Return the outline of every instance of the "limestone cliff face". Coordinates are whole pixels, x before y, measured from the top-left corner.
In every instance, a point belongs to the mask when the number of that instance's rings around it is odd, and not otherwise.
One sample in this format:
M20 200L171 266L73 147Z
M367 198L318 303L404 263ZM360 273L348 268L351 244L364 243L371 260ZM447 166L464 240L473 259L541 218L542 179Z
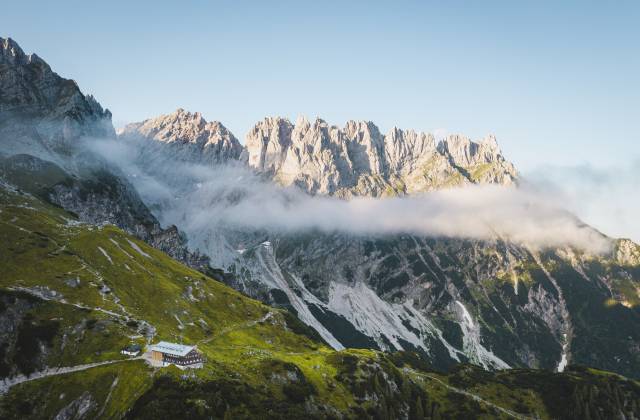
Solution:
M508 185L516 181L517 173L514 166L505 160L493 135L478 142L474 142L464 136L452 135L439 142L430 134L394 128L384 136L372 122L350 121L342 128L330 125L320 118L311 123L304 118L299 118L294 125L286 119L271 116L256 124L246 136L246 143L242 158L252 168L271 177L282 185L296 185L310 193L343 196L378 196L415 193L474 183L495 183Z
M404 195L475 183L494 183L506 185L514 183L517 177L516 168L505 159L493 135L475 143L465 136L453 135L437 142L431 134L394 128L384 135L373 122L350 121L342 128L332 125L319 118L312 122L303 117L298 118L295 124L282 117L268 117L256 124L247 134L244 149L230 132L219 122L206 122L200 113L192 113L179 109L174 113L127 125L118 133L120 138L130 141L139 141L146 165L157 165L170 154L172 159L207 165L239 161L256 171L284 186L296 185L311 194L334 195L338 197Z
M11 142L11 151L22 152L37 150L40 154L55 153L67 153L77 139L85 136L96 137L113 137L115 133L111 121L111 113L103 108L92 96L83 94L75 82L61 77L53 71L47 63L35 54L26 55L14 40L8 38L0 38L0 142L4 143Z

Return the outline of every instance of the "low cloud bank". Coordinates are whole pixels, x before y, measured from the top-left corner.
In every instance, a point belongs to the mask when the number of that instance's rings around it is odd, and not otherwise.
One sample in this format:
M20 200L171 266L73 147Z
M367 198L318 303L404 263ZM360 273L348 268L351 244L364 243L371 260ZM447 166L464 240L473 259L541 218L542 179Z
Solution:
M610 244L597 232L581 223L572 215L549 203L548 198L532 192L494 186L473 187L437 192L411 197L380 199L358 198L347 201L329 198L306 198L297 197L293 200L271 199L262 195L248 197L218 214L221 222L258 228L275 228L283 230L300 230L312 228L324 231L341 231L363 234L413 233L428 236L440 236L460 238L488 239L499 237L536 247L552 247L570 245L596 252L605 252ZM192 214L196 224L204 224L211 216L204 207Z
M568 210L577 215L587 223L613 237L629 238L640 243L640 220L637 215L640 207L640 157L627 165L599 168L587 164L569 167L553 166L545 166L526 174L527 179L539 189L549 191L556 196L563 198L562 203Z
M292 188L280 188L254 174L240 165L224 165L213 167L173 162L168 154L165 158L161 149L153 149L154 156L145 155L149 150L140 151L135 144L121 141L91 142L91 148L116 165L129 176L130 180L163 223L175 224L189 234L215 229L219 226L289 232L302 231L313 229L328 233L338 231L356 234L379 235L402 233L458 238L493 239L498 237L537 248L571 246L595 253L607 252L611 246L610 241L593 229L585 225L561 206L563 195L539 185L516 188L493 186L474 186L407 197L380 199L358 198L347 201L328 197L312 197Z

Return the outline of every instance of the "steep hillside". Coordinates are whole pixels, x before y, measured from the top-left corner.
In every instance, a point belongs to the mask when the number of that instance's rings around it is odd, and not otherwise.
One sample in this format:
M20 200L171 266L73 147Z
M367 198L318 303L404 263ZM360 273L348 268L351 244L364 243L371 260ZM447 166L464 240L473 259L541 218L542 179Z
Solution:
M300 279L304 288L320 299L328 311L339 314L376 341L380 348L418 349L428 354L427 358L470 361L486 367L528 367L560 369L569 361L611 370L639 378L640 355L637 345L640 340L640 301L638 293L639 266L570 249L538 251L500 240L492 242L424 238L408 235L398 238L362 238L339 235L314 235L314 239L285 237L275 241L274 257L285 276Z
M111 113L103 108L92 96L83 94L73 80L65 79L54 73L47 63L35 54L26 55L15 41L9 38L0 38L0 176L48 201L74 212L85 222L98 223L108 222L118 226L191 266L203 271L210 270L207 257L187 249L185 237L173 226L163 229L139 197L138 193L118 169L107 165L102 156L95 153L92 147L97 141L116 138L111 121Z
M226 281L237 289L276 306L287 308L318 331L334 348L353 347L392 350L415 350L435 366L445 368L459 362L471 362L488 368L525 367L561 370L570 362L593 366L640 378L638 344L640 337L639 265L623 258L620 249L640 249L629 241L617 240L615 253L608 256L594 255L570 248L547 250L530 249L504 240L485 241L419 237L414 235L366 236L312 232L285 235L263 232L250 235L227 231L213 233L229 244L227 271L234 273Z
M184 236L173 226L163 229L157 220L145 205L132 185L114 168L107 166L96 157L85 155L74 164L75 170L69 171L54 163L28 154L18 154L5 157L0 156L0 179L10 182L23 190L72 212L84 222L99 224L106 223L114 224L193 268L206 272L211 269L209 265L209 258L195 251L189 251Z
M302 418L424 418L485 416L511 418L537 417L565 417L573 410L597 411L602 416L638 413L639 384L617 376L583 369L560 374L531 371L512 371L494 374L471 367L461 367L446 375L432 370L411 353L384 354L367 350L334 351L317 340L315 333L284 311L267 307L194 270L188 268L112 226L98 227L80 223L70 214L4 184L0 190L0 264L4 271L0 283L0 340L3 395L0 400L2 418L119 418L151 418L179 416L194 418ZM204 369L184 373L173 368L153 369L140 360L126 358L117 352L128 342L147 343L161 339L196 343L207 359Z

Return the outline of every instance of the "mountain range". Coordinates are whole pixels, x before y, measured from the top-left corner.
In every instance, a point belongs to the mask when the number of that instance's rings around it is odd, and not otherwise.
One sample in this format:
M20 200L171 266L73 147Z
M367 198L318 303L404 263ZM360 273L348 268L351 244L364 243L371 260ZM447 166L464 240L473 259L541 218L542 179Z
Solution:
M277 194L294 205L299 196L340 203L408 197L481 185L517 189L522 181L514 165L505 159L493 135L476 142L458 134L439 139L430 134L394 128L384 135L372 122L350 121L340 128L321 120L265 118L248 131L243 145L224 125L183 109L114 130L110 112L70 80L62 78L35 54L26 55L12 39L0 39L0 177L2 181L2 318L0 366L8 392L0 401L0 408L13 417L141 417L167 414L177 407L193 415L250 417L259 411L266 417L426 418L472 416L483 412L505 417L565 417L601 406L600 418L638 416L640 365L640 247L630 240L609 238L584 224L578 226L611 246L601 254L573 246L537 247L502 236L462 238L404 232L380 234L307 229L287 230L216 222L192 213L196 201L213 210L232 211L261 191ZM174 372L150 373L142 362L112 363L114 349L132 339L142 342L180 336L197 342L214 363L191 379ZM66 375L14 383L17 378L56 367L102 362L110 364ZM238 395L259 395L252 403L238 401ZM561 395L572 402L569 409L553 399ZM627 379L574 365L610 371L633 379ZM491 397L490 387L498 387L504 398Z
M495 138L491 135L477 143L463 136L453 135L437 142L433 135L395 128L384 136L372 122L348 121L343 128L331 126L318 117L312 124L302 116L293 125L287 118L269 117L259 122L246 134L245 147L218 121L206 122L200 113L193 113L178 109L174 113L127 125L117 135L124 140L152 140L151 144L166 146L173 157L192 163L213 164L237 160L246 164L258 173L264 174L283 186L294 185L311 194L335 195L340 197L367 196L378 197L388 195L409 194L468 184L493 183L504 185L513 184L517 178L515 167L503 157Z
M448 366L466 360L488 368L527 367L558 369L570 362L583 363L637 376L638 354L636 271L637 246L628 240L613 241L609 255L595 255L575 248L534 249L498 236L487 240L424 237L409 233L394 236L317 232L268 232L225 227L214 223L204 229L185 223L181 226L193 246L210 257L213 264L230 272L229 285L267 303L291 309L335 348L351 347L418 351L435 366ZM195 164L230 162L245 165L263 177L285 187L294 186L310 194L336 196L347 200L356 196L382 197L408 195L470 184L516 185L519 179L515 167L504 158L493 136L477 143L456 134L436 142L432 135L394 129L383 136L372 122L349 122L341 129L318 119L313 124L300 117L295 125L283 118L265 118L247 133L244 149L220 122L206 123L200 115L178 110L172 114L129 125L119 133L119 141L143 143L137 165L149 174L157 174L158 162L171 157ZM156 203L160 219L167 207L174 213L172 222L179 225L190 213L170 204ZM183 193L191 188L189 181L175 189ZM186 193L179 202L194 203ZM226 191L218 199L234 193ZM615 332L606 326L616 324Z

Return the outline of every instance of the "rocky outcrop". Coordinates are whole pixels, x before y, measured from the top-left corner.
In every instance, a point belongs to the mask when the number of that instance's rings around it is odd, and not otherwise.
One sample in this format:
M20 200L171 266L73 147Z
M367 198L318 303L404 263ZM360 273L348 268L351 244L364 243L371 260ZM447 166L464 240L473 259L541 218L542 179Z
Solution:
M16 376L20 374L29 375L46 367L47 358L51 350L54 338L59 328L59 322L55 320L34 319L31 311L42 303L41 300L25 293L3 290L0 294L0 350L0 379Z
M35 54L26 55L12 38L0 38L0 142L16 152L37 151L42 154L59 153L68 154L79 137L113 137L115 133L111 121L111 113L103 108L91 95L83 95L75 81L63 78L54 72L47 63Z
M615 251L615 257L618 263L625 265L632 266L640 266L640 246L628 239L620 239L616 242Z
M474 142L464 136L452 135L437 143L432 135L394 128L384 136L372 122L350 121L342 128L327 124L324 120L317 119L312 123L301 117L293 124L286 119L271 116L256 124L246 136L246 146L242 157L252 169L269 176L282 185L297 185L309 193L334 195L343 197L358 196L377 196L415 193L474 183L484 183L513 184L518 176L515 167L504 159L494 136L490 136L479 142Z
M95 410L98 404L93 397L87 390L81 396L71 402L59 411L54 418L54 420L78 420L88 418L88 414L93 410Z
M141 142L142 152L146 160L153 160L159 157L158 153L167 153L164 149L168 148L173 159L177 159L189 162L207 164L214 164L238 159L242 150L242 146L229 130L217 121L207 122L199 112L192 113L179 108L173 113L146 120L142 122L129 124L117 133L120 137L130 140L153 140L152 142L146 141Z

